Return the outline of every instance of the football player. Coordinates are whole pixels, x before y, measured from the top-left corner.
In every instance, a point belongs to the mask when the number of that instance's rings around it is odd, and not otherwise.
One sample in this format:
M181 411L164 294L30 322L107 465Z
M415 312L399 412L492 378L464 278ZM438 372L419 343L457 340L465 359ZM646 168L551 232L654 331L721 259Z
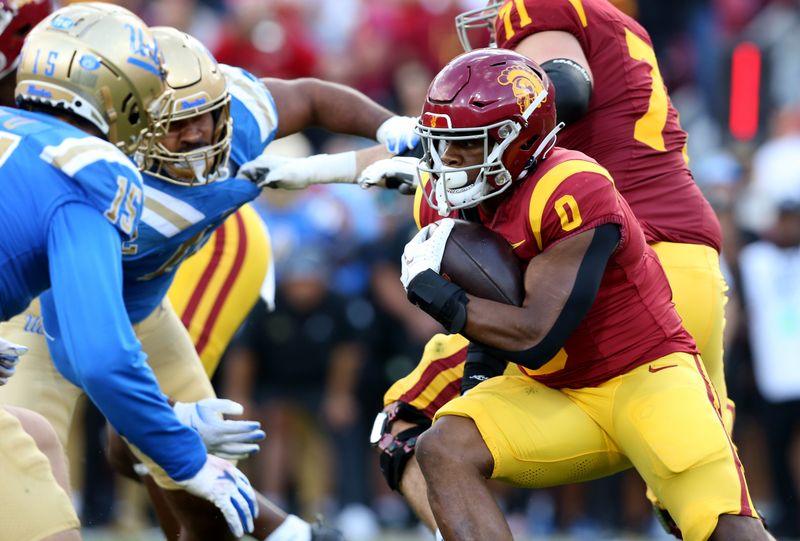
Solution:
M452 60L433 80L418 124L425 156L419 161L421 184L416 211L422 229L406 246L402 260L402 281L410 300L452 332L470 341L461 395L438 409L432 427L419 437L416 448L436 523L445 539L512 539L508 526L485 480L500 479L520 487L543 487L594 479L634 467L675 519L686 540L770 539L750 499L741 463L722 420L724 407L672 302L670 285L646 234L608 170L580 152L556 147L556 103L546 71L523 55L501 49L479 49ZM525 299L520 308L475 297L437 273L455 217L469 217L501 235L524 263ZM501 375L507 358L517 364L518 372Z
M559 146L584 152L608 169L634 213L661 262L673 292L673 300L685 326L696 341L708 373L725 407L722 415L730 432L733 422L733 404L728 398L724 377L722 339L727 286L719 268L720 226L711 208L692 179L686 152L686 137L664 87L649 36L641 25L604 0L552 1L547 0L491 1L487 7L462 14L457 20L458 33L467 50L475 27L490 29L498 47L514 50L539 63L554 83L558 119L566 125L559 135ZM436 335L427 346L417 369L391 387L384 397L386 409L376 422L398 438L383 441L381 463L391 487L402 491L426 523L433 527L423 484L413 457L413 442L436 410L456 395L466 353L466 341L457 335ZM396 159L384 166L376 164L365 175L375 177L387 172L408 171L412 164ZM679 535L671 518L657 505L656 514L668 530Z
M0 215L2 266L0 296L0 321L20 313L38 295L49 287L53 317L46 336L50 346L68 353L60 358L58 368L72 384L83 389L123 435L155 461L176 485L217 505L237 536L253 529L254 495L247 479L230 463L208 454L197 432L180 423L157 384L131 328L122 297L121 244L134 237L142 211L143 187L140 173L129 158L140 146L148 147L163 130L162 119L170 104L161 55L145 24L127 10L108 4L82 4L59 10L37 25L28 37L18 62L16 96L24 111L0 107ZM2 410L3 479L2 534L3 539L79 539L77 520L65 491L56 484L49 464L31 437L20 430L20 423ZM3 340L2 349L4 376L9 376L9 359L23 351ZM42 395L59 392L42 381L39 388ZM118 35L127 39L116 47Z
M316 123L330 129L370 137L388 130L387 141L406 133L413 123L395 116L346 87L311 79L288 81L269 79L262 82L240 69L218 64L197 40L172 29L153 29L170 69L167 81L176 95L168 134L150 146L141 148L136 160L145 168L144 213L136 236L123 246L124 293L127 309L163 390L175 401L179 417L199 431L210 450L228 458L241 458L257 450L257 440L264 437L257 425L215 419L221 413L236 413L236 404L213 400L213 390L198 358L190 338L165 296L180 263L202 246L221 222L260 193L258 187L249 180L230 177L241 163L260 154L275 135L282 136ZM56 429L64 439L80 391L54 373L41 336L31 333L29 322L39 318L35 304L23 316L8 324L8 333L30 345L34 360L6 392L13 393L13 403L27 403L57 418ZM263 277L236 276L252 253L257 263L260 255L237 246L240 257L235 257L228 268L213 258L206 259L206 268L198 280L203 286L190 296L186 309L217 318L227 298L210 294L235 287L236 279L252 278L253 282L239 286L257 292ZM166 496L182 525L195 537L224 538L217 520L172 489L176 486L146 455L133 449L143 466L136 468L151 475ZM312 534L309 524L272 509L254 533L263 539L303 539ZM32 382L45 380L59 388L58 399L47 403L30 395ZM233 215L240 245L244 238L244 219ZM314 539L334 539L333 532L316 529ZM44 295L41 306L48 322L51 300ZM63 352L52 350L56 364ZM224 241L227 222L217 238ZM216 362L207 367L213 373ZM343 167L356 167L355 161Z

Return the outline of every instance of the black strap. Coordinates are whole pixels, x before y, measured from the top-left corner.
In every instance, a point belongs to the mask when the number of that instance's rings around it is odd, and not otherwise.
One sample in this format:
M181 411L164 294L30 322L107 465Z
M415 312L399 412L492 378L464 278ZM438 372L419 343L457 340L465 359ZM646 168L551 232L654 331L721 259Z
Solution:
M523 351L508 351L487 347L486 349L494 355L517 363L530 369L538 369L555 355L584 318L594 302L609 259L615 250L621 237L619 226L615 224L604 224L594 229L594 236L581 262L572 290L559 316L552 327L537 345Z
M548 75L555 87L555 97L557 117L558 122L563 122L568 125L580 119L588 110L592 92L592 84L588 73L584 67L570 59L560 58L544 62L541 66Z
M407 288L407 298L440 323L452 334L460 333L466 323L467 312L466 307L468 300L466 293L461 287L447 280L431 269L427 269L413 278Z

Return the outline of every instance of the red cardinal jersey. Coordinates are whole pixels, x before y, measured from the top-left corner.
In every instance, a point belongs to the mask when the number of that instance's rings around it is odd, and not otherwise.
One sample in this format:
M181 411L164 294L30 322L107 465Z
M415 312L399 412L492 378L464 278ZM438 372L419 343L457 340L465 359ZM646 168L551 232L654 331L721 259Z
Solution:
M539 370L525 372L548 386L578 388L597 385L640 365L674 352L697 353L694 341L684 328L671 300L671 289L655 253L647 244L642 229L625 200L614 187L614 181L608 171L593 160L576 151L554 148L549 157L538 166L532 174L503 195L493 215L480 214L482 224L498 233L513 246L518 257L525 263L562 240L607 223L620 225L621 241L608 262L596 299L583 320L567 340L558 354ZM442 219L418 189L415 212L420 226ZM430 191L430 183L426 183L424 190Z
M695 183L687 165L685 150L686 134L680 127L678 116L668 97L648 34L638 23L604 0L509 0L500 9L495 28L498 47L513 49L527 36L542 31L562 31L570 33L578 40L587 59L594 78L593 90L588 113L559 133L558 146L582 151L595 159L611 173L619 190L628 202L642 226L649 242L665 241L708 245L719 251L721 232L715 214Z

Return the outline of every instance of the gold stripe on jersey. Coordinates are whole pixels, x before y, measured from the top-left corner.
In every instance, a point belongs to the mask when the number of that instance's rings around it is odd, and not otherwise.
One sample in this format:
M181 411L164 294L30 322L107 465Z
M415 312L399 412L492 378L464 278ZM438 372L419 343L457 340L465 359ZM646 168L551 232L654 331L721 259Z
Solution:
M189 321L184 321L209 377L213 375L226 348L234 334L258 300L262 284L267 276L272 256L268 233L256 211L248 204L227 219L201 250L185 261L178 270L173 284L167 293L179 317L184 319L188 305L201 286L204 274L213 263L217 251L216 240L220 230L224 231L224 243L221 254L217 254L216 268L201 293L199 302Z
M588 25L586 15L581 0L569 0L573 7L576 11L580 19L582 25L585 29Z
M145 209L159 216L174 226L180 232L196 223L182 216L166 206L150 197L145 197L144 205Z
M529 206L529 214L530 226L540 251L543 247L541 231L544 209L551 196L562 183L571 176L578 173L595 173L604 176L613 184L613 180L609 172L601 166L595 163L577 159L565 161L557 165L547 172L537 181L532 193Z
M421 229L421 208L425 196L424 194L426 186L430 179L430 175L425 172L420 172L420 183L417 187L414 198L413 216L418 229Z

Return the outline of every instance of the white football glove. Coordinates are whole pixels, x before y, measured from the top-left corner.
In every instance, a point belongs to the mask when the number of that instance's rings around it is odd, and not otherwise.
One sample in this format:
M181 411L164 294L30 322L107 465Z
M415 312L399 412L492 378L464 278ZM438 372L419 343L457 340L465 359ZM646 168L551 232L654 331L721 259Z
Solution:
M413 130L417 124L417 118L405 116L393 116L383 122L376 132L376 140L385 145L388 151L394 154L398 154L406 150L409 150L415 147L419 141L419 135Z
M253 531L254 527L253 520L258 514L258 508L254 491L246 477L232 464L218 457L211 455L207 455L206 463L196 475L189 480L178 482L181 487L189 493L209 501L218 507L225 518L232 533L238 538Z
M250 181L261 187L267 186L264 182L266 177L270 171L276 169L289 162L296 160L296 158L267 154L262 154L254 159L241 165L236 174L236 178L245 179ZM270 187L280 187L278 186L268 186Z
M414 194L419 183L417 166L420 160L412 157L395 157L388 159L379 160L364 168L356 181L363 189L378 185L391 189L395 189L404 194Z
M272 157L263 156L253 161L263 158L261 171L265 162L272 166L257 184L260 188L268 187L294 190L306 188L311 185L333 183L354 183L356 178L356 156L354 151L334 154L320 154L304 158L290 159L283 158L284 162L280 163ZM254 162L250 162L246 166Z
M243 407L235 401L225 399L210 398L188 403L177 402L173 407L178 420L183 424L196 430L200 435L209 453L225 459L234 460L244 459L259 451L258 443L265 438L265 433L260 428L260 423L255 421L225 420L222 414L235 415L242 415Z
M448 239L455 223L453 219L446 218L422 228L406 245L402 256L401 281L406 291L410 282L420 273L427 269L431 269L438 273L440 272L441 262Z
M28 351L27 347L13 343L0 337L0 385L6 384L9 378L14 374L21 355Z

